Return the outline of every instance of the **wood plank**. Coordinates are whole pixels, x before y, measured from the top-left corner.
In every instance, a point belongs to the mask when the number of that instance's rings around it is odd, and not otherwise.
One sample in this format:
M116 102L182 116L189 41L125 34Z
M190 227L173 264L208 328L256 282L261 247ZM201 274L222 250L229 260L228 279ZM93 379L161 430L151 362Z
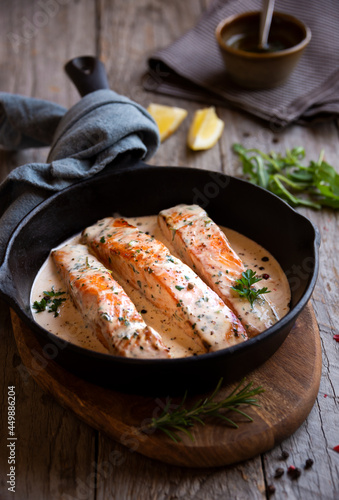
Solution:
M11 326L8 306L0 300L0 331L1 347L0 353L1 379L0 418L4 425L7 421L7 394L9 385L15 385L16 399L16 433L17 437L16 454L16 493L9 492L6 475L9 467L7 460L6 436L2 434L0 454L0 495L2 499L20 498L30 500L80 498L80 492L85 491L87 496L81 498L94 498L93 477L95 470L96 444L96 432L64 410L40 389L24 369L17 350ZM63 72L63 66L67 59L85 51L93 54L95 47L94 1L87 0L81 3L73 2L62 5L57 2L12 2L10 7L3 8L0 20L1 29L0 60L0 89L4 91L51 100L67 107L79 99L77 92ZM0 151L0 180L4 178L15 167L33 161L45 161L49 148L14 153ZM46 12L47 4L55 6L55 11ZM15 34L20 45L12 45L15 41L9 34Z
M95 1L69 2L59 9L66 9L67 13L56 15L49 24L22 46L19 54L14 53L6 36L10 30L22 30L21 20L24 15L31 19L38 2L25 2L17 0L4 9L0 21L2 25L0 51L0 90L47 98L68 106L78 99L75 89L64 76L55 71L55 60L63 52L65 59L85 53L95 53L96 47L100 49L110 67L110 77L119 91L146 105L152 100L186 107L191 113L200 107L199 103L188 103L168 97L144 92L138 79L146 65L146 57L154 50L170 43L194 24L205 2L193 0L167 3L158 0L140 1L137 14L132 1L97 2L99 19L95 20ZM317 223L322 233L320 276L313 297L313 304L320 327L323 350L323 373L318 401L308 418L294 436L284 442L297 465L311 452L315 456L317 467L293 482L285 476L279 480L274 480L279 498L335 498L339 495L337 482L338 472L337 456L331 448L337 443L338 429L338 346L333 339L333 333L338 333L337 280L337 215L327 211L319 213L305 211L310 218ZM271 482L275 467L279 465L280 447L260 458L241 465L206 473L199 471L185 471L156 463L133 454L126 457L125 465L115 468L110 478L98 475L98 495L102 498L112 497L111 492L123 493L126 498L146 497L147 486L155 498L163 498L167 495L200 498L222 498L266 498L263 484ZM222 141L210 152L194 154L187 151L186 140L187 120L177 133L162 145L152 162L156 164L199 166L235 174L239 172L239 166L230 150L233 140L254 145L264 149L293 147L296 143L305 145L310 158L316 157L321 147L325 148L327 159L334 165L338 165L338 123L320 124L314 127L291 127L284 131L278 131L241 113L224 109L217 109L220 116L225 119L226 126ZM44 160L47 151L42 150L10 155L0 152L0 178L12 168L29 160ZM22 480L27 481L33 498L40 498L45 485L29 481L30 472L26 469ZM1 314L0 331L6 339L11 330L7 306L2 304L5 312ZM12 348L7 345L1 350L0 361L11 374L14 370L5 363L16 350L12 340ZM102 465L112 445L100 436L99 457ZM24 403L22 412L29 418L33 413L32 405ZM85 484L93 482L93 466L89 473L81 476ZM47 460L51 454L45 442L41 452ZM53 462L50 472L58 477L57 463ZM99 31L103 24L102 39L98 30L93 36L92 20ZM65 487L62 498L66 498L71 488ZM32 436L27 442L28 446L35 446ZM29 452L24 452L25 461L29 464ZM51 410L46 410L47 418ZM78 489L78 499L82 492Z
M279 481L273 479L276 468L282 465L278 458L281 451L280 447L265 454L265 471L267 483L274 483L278 495L293 499L304 497L311 498L332 498L333 491L338 491L336 479L338 472L338 465L333 447L338 440L339 433L338 412L338 393L337 389L339 382L338 357L338 346L333 339L333 335L339 331L334 319L338 313L337 285L338 249L337 229L338 225L338 213L330 210L317 211L297 208L299 212L305 215L316 224L321 233L322 241L320 249L320 267L318 280L313 294L312 301L320 331L323 354L323 370L317 403L301 428L291 437L283 443L283 448L289 450L290 460L282 464L285 469L285 476ZM339 171L337 150L338 146L338 129L336 123L324 123L311 127L292 126L285 130L278 131L262 124L255 119L236 112L231 112L232 116L228 122L229 126L221 141L227 163L236 175L241 175L241 166L230 148L234 142L241 142L246 147L256 147L266 152L273 150L283 154L286 149L301 145L305 148L307 156L305 161L316 160L323 148L326 154L326 160ZM286 467L291 464L303 468L305 460L310 456L316 462L313 470L306 473L296 482L286 477ZM222 110L222 114L226 115L230 112Z
M123 454L121 460L112 469L103 482L98 480L97 500L106 500L107 498L149 500L177 499L222 500L226 499L239 500L249 499L260 500L266 499L265 490L265 483L260 456L240 464L229 467L223 467L207 469L185 468L172 466L145 458L141 460L137 453L131 451L127 454ZM109 463L111 454L118 454L123 452L123 446L118 443L112 443L110 448L106 447L100 447L98 461L105 464Z
M224 172L235 175L240 173L239 165L231 151L231 146L233 142L251 141L252 145L268 149L279 147L283 149L287 146L292 147L299 138L307 146L312 143L314 149L318 143L329 145L334 156L337 149L337 130L333 124L324 124L312 129L294 126L284 131L275 130L257 120L239 112L219 108L218 112L225 122L225 131L222 139L216 148L208 152L201 154L190 153L186 147L186 136L189 124L187 118L178 132L163 144L151 162L152 164L173 165L184 164L217 170L221 167ZM129 96L146 105L151 101L185 107L191 113L200 107L200 103L188 103L182 100L156 94L147 93L145 94L141 91ZM176 36L172 38L168 35L164 26L157 23L148 23L145 19L142 24L148 32L153 34L156 29L163 30L156 44L143 42L146 55L174 40ZM323 482L328 481L329 473L323 470ZM183 22L181 17L173 20L176 26ZM314 491L315 497L320 494L320 488L316 487ZM183 26L179 34L184 33L189 26ZM332 466L326 459L324 469ZM333 488L333 482L330 477L329 483ZM314 422L314 427L318 429L317 422ZM128 47L127 35L124 39ZM167 41L161 44L162 37ZM266 459L270 461L270 454ZM333 418L333 405L331 416ZM270 478L269 473L267 479L267 482ZM335 311L332 317L336 317ZM326 432L331 431L327 427ZM254 474L250 478L254 480ZM171 20L171 15L167 18ZM141 62L145 62L143 57Z

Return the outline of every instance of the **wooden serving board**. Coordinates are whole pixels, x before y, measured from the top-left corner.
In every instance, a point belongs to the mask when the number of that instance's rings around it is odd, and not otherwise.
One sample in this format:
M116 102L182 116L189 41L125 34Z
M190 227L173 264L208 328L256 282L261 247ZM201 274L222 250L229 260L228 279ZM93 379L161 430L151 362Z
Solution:
M253 382L255 387L262 385L266 391L258 396L260 407L247 407L246 412L253 417L253 422L246 421L240 416L233 414L232 418L239 423L239 429L234 429L215 419L206 421L206 426L198 424L192 430L194 442L184 435L181 442L175 443L163 433L158 431L146 434L138 430L141 424L145 424L151 416L159 415L167 398L161 399L129 395L95 386L71 374L51 360L42 368L43 352L34 335L13 311L12 318L15 337L20 355L24 364L39 385L50 394L63 406L71 410L81 419L91 426L131 449L151 458L179 466L198 467L210 467L231 464L251 458L270 449L293 433L303 422L311 410L319 389L322 362L319 332L312 306L308 304L298 319L296 324L279 350L263 365L248 375L247 380ZM232 384L221 388L220 397L227 395L236 384ZM197 398L187 398L188 408Z

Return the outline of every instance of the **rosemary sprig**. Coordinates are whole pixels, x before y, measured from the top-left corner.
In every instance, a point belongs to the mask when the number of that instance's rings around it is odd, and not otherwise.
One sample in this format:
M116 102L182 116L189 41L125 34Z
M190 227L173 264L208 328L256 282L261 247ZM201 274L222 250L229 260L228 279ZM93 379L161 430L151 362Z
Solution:
M211 395L203 399L198 400L191 408L184 408L187 397L187 390L179 405L171 411L168 409L173 408L172 399L168 400L161 415L156 418L152 418L150 423L140 430L145 432L152 430L159 430L163 432L176 443L182 440L179 434L181 432L185 433L193 442L194 440L193 435L189 430L196 422L205 425L204 419L208 417L220 418L228 424L235 428L239 428L235 421L225 415L222 411L233 411L243 416L249 421L254 421L251 417L243 411L238 408L245 405L260 406L255 398L259 394L265 391L262 387L252 388L253 382L246 383L244 378L227 397L218 402L214 400L218 393L222 384L223 379L221 378Z

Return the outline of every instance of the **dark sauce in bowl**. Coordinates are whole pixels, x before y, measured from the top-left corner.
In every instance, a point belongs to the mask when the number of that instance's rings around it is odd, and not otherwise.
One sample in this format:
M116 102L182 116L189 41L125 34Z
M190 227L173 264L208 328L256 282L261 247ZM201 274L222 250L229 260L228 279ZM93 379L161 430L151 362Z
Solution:
M286 37L278 36L274 36L269 37L266 47L259 47L259 39L257 34L253 33L254 34L236 34L231 37L226 41L227 45L235 49L253 53L269 53L281 51L293 47L294 43Z

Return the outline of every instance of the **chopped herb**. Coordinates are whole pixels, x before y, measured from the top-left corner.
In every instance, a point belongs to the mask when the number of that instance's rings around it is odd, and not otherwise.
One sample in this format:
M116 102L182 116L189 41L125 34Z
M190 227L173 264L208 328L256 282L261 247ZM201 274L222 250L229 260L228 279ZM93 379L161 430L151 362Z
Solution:
M103 235L100 240L100 243L103 243L101 244L105 243L105 238Z
M184 287L182 286L176 285L175 288L180 291L184 289Z
M139 271L137 271L133 265L134 264L129 264L132 269L134 273L140 274Z
M40 302L36 301L34 302L32 307L36 310L37 313L47 310L47 312L53 312L55 318L60 314L58 310L62 303L62 302L66 301L66 298L55 298L65 294L67 292L61 291L55 292L53 286L51 291L43 291L44 296Z
M113 321L112 320L109 314L105 312L101 314L101 317L109 322Z
M33 307L36 311L37 313L41 312L45 310L47 305L47 301L44 297L40 302L36 301L33 303Z
M118 320L122 322L127 326L131 323L125 318L123 317L118 317Z

